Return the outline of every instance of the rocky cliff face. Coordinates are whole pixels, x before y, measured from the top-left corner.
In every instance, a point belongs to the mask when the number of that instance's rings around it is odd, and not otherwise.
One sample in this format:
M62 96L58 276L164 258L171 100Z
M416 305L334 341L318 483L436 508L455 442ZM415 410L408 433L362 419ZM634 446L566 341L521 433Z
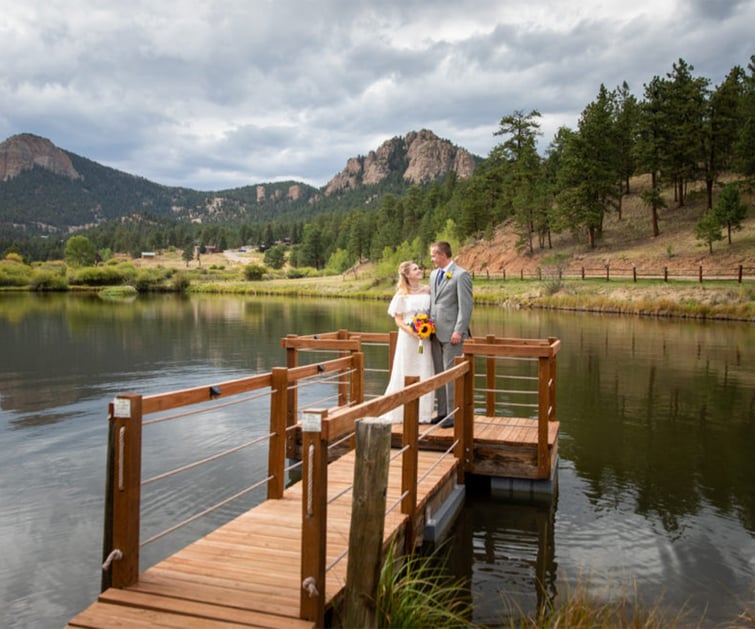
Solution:
M403 179L419 184L432 180L454 171L460 178L470 177L475 167L475 158L467 151L439 138L430 130L422 130L418 132L411 132L402 138L397 136L385 142L375 151L371 151L365 156L355 157L348 160L345 169L337 175L326 185L324 194L328 196L345 190L378 183L394 172L401 172Z
M25 170L38 166L60 175L73 179L81 179L80 175L75 169L68 155L47 139L29 134L20 134L11 137L0 144L0 181L6 181L16 176Z

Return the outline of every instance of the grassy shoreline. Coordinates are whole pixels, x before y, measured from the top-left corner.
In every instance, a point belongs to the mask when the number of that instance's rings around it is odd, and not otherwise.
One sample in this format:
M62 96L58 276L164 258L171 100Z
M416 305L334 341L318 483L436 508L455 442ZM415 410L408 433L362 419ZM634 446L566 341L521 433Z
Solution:
M546 309L645 316L686 318L708 320L755 321L755 282L745 280L742 284L727 280L717 280L702 284L693 281L679 280L668 282L649 280L636 284L630 281L562 280L556 285L548 281L526 280L497 281L489 280L474 280L475 304L515 308ZM389 300L395 289L393 282L373 278L347 279L340 276L292 279L275 279L256 282L210 281L192 282L188 292L196 294L228 294Z

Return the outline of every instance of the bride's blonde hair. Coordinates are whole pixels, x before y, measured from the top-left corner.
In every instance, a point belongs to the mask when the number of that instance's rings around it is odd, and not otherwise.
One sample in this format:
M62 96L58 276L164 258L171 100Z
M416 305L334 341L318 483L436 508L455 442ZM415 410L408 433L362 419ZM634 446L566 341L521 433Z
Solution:
M397 290L403 294L408 294L410 291L410 287L409 280L407 276L409 269L414 263L414 261L405 261L401 263L398 268L398 275Z

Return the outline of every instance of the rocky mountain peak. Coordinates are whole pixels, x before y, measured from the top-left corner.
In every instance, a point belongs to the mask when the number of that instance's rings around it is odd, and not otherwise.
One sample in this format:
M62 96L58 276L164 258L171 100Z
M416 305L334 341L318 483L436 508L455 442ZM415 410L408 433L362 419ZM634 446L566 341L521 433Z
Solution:
M60 175L73 179L81 179L80 175L75 169L68 155L48 140L31 134L20 134L11 137L0 144L0 181L6 181L15 177L23 171L38 166Z
M464 149L455 146L448 141L440 138L431 131L424 129L418 132L413 131L402 137L395 137L383 143L377 150L371 151L365 156L354 157L349 159L343 171L337 175L326 185L324 193L327 196L363 185L370 185L378 183L394 172L400 172L405 180L418 184L431 181L453 171L461 178L466 178L472 175L476 163L473 155Z

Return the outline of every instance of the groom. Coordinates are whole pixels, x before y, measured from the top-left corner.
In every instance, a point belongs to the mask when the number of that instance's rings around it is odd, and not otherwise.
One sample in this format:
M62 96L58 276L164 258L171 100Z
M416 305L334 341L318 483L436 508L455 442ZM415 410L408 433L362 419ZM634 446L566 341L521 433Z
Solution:
M450 243L440 240L430 247L430 255L435 268L430 277L431 298L430 317L435 323L435 332L431 340L433 364L435 373L439 373L454 366L455 358L463 354L463 341L470 336L469 325L473 305L472 282L470 274L453 262ZM442 422L440 426L446 428L454 426L454 384L452 382L436 391L438 413L433 423Z

